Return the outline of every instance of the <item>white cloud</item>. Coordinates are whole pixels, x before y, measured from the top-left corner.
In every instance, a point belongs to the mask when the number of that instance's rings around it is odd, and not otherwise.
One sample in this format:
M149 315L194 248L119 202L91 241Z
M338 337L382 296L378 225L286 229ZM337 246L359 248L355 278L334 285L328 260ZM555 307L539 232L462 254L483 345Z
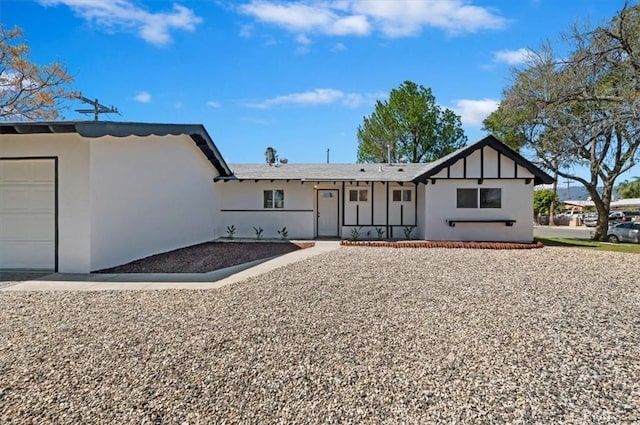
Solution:
M245 104L248 107L262 109L267 109L274 106L283 105L322 105L339 103L344 106L351 107L358 107L367 104L374 104L377 99L383 98L387 95L383 93L360 94L356 93L346 93L340 90L328 88L322 88L305 92L295 93L279 96L261 101L261 102Z
M366 35L370 32L369 24L364 17L340 16L331 5L320 3L316 4L310 3L284 3L273 1L266 1L254 0L240 7L242 13L252 16L258 20L280 26L294 33L305 33L310 32L337 35L351 34Z
M221 107L221 104L219 102L213 101L208 101L207 104L210 107L216 109Z
M342 43L338 42L332 47L331 51L335 52L342 51L346 50L348 48Z
M301 44L306 45L307 45L311 44L311 40L304 34L301 34L296 37L296 41Z
M511 65L517 65L526 63L532 56L533 52L529 49L525 48L521 48L516 50L504 50L498 51L493 54L495 62L499 62L504 63Z
M66 5L82 18L97 25L107 31L136 31L139 37L152 44L160 46L165 45L171 42L170 31L174 29L193 31L196 25L202 22L202 18L196 16L192 10L174 3L172 12L159 12L155 13L144 10L129 0L38 0L42 5L49 6Z
M253 25L242 25L240 29L239 35L244 38L249 38L252 36L253 32Z
M473 126L479 126L485 118L497 109L499 105L499 101L487 98L479 100L463 99L455 101L454 111L461 116L462 122L463 124Z
M133 97L133 99L141 103L149 103L152 101L152 97L149 93L145 91L142 91Z
M471 5L467 0L379 0L375 1L345 0L330 2L319 0L311 0L292 2L285 2L277 0L252 0L239 8L241 12L259 21L283 28L295 34L315 34L333 36L366 36L376 32L388 37L401 37L414 36L420 33L424 27L438 28L452 35L475 32L488 29L500 29L506 26L507 20L485 7Z

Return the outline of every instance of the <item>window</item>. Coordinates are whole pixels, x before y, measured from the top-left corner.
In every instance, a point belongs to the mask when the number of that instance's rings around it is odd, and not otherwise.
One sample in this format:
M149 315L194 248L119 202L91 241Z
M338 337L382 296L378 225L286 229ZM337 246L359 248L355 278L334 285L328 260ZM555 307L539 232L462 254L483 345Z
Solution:
M368 200L368 190L364 189L365 190L359 189L361 190L350 190L349 193L349 201L352 202L367 202Z
M490 188L484 189L461 189L457 189L457 208L481 208L501 208L501 188ZM479 203L478 200L478 191L479 193Z
M478 193L477 189L457 189L457 208L477 208L478 204Z
M412 191L410 190L393 190L392 194L392 198L394 202L411 202L412 198Z
M284 209L284 190L265 190L263 194L263 207L270 209Z
M480 189L480 208L501 208L501 188L489 188L487 189Z

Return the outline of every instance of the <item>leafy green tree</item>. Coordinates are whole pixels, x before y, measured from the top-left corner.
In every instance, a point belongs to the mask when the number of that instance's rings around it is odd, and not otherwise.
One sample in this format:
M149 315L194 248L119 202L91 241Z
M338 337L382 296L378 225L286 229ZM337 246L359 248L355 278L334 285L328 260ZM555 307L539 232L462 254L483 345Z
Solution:
M640 177L634 177L634 180L630 181L625 180L618 185L616 189L618 193L623 199L636 198L640 198Z
M72 78L60 64L40 65L31 62L28 57L29 47L22 39L23 33L19 27L8 30L0 22L0 120L53 120L58 118L62 102L77 94L66 90L66 86L72 82Z
M461 125L461 118L449 109L443 109L437 105L431 90L406 80L399 88L392 90L387 101L377 101L374 112L368 117L364 117L363 124L358 127L357 136L359 142L357 156L358 162L386 162L390 151L392 162L398 162L403 158L412 163L430 162L442 157L465 145L467 140Z
M559 198L557 193L550 189L543 189L539 190L535 190L533 196L533 211L537 221L540 214L549 214L550 218L549 222L551 225L553 218L553 213L559 212Z
M507 135L521 146L521 150L557 176L577 181L584 185L594 203L599 216L594 239L606 240L610 203L616 179L640 161L640 116L637 112L640 99L640 5L629 7L626 3L611 21L594 29L574 27L564 39L567 43L560 55L548 42L537 51L532 51L524 69L514 71L513 84L506 89L498 111L485 121L485 128L499 135ZM574 172L585 168L589 171L587 177Z

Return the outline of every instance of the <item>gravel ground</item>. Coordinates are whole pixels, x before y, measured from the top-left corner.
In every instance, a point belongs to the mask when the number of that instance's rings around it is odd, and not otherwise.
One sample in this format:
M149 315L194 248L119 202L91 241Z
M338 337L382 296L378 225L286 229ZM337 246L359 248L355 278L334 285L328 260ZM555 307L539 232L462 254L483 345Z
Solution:
M404 249L345 247L215 291L164 291L0 293L0 423L355 423L640 423L640 286L636 255L561 248L506 251L455 249Z

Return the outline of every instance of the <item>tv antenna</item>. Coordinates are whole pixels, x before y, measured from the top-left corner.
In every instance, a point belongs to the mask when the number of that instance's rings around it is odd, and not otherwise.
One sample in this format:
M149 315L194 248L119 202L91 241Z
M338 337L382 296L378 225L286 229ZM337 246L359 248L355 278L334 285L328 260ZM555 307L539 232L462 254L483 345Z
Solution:
M85 114L89 114L94 113L94 120L98 122L99 114L103 113L114 113L119 114L119 112L116 108L112 106L108 107L103 105L99 103L98 99L92 100L83 96L76 96L76 98L84 102L93 106L93 109L77 109L74 111Z

